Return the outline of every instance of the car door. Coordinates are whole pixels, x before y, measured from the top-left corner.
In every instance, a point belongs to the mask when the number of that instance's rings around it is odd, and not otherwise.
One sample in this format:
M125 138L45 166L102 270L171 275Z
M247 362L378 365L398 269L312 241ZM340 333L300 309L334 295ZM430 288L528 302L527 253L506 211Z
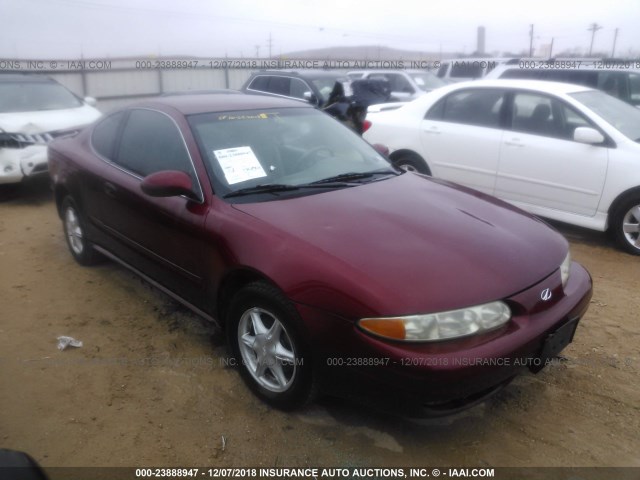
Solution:
M493 194L503 132L502 128L504 115L503 108L506 93L503 89L485 88L470 88L453 92L443 98L427 111L421 125L420 135L424 154L434 176L453 181L489 194Z
M573 141L573 134L577 127L597 127L582 114L559 98L536 92L516 91L510 101L510 130L506 131L501 145L499 169L495 190L496 196L520 205L537 213L545 214L531 207L538 207L576 214L591 216L595 214L606 178L608 159L608 148L604 145L590 145Z
M169 115L158 111L145 109L131 109L125 122L109 174L102 179L99 221L112 241L107 247L127 263L192 303L199 304L202 298L206 274L202 260L205 239L200 235L207 211L205 202L191 200L183 196L165 197L151 197L142 192L140 185L143 178L152 173L165 170L180 170L191 176L195 194L202 199L203 193L188 150L177 125Z

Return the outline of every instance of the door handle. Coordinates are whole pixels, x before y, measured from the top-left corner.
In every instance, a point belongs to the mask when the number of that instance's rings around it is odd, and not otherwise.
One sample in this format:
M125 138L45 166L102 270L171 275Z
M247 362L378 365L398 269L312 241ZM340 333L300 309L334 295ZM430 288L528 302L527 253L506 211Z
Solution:
M439 134L443 133L436 127L434 126L429 128L425 128L422 130L426 133L433 134Z
M505 140L505 145L509 146L516 147L520 148L525 146L524 144L519 141L519 139L512 139L514 140L506 141Z
M106 182L104 183L103 184L103 189L106 194L111 197L115 197L117 190L116 186L110 182Z

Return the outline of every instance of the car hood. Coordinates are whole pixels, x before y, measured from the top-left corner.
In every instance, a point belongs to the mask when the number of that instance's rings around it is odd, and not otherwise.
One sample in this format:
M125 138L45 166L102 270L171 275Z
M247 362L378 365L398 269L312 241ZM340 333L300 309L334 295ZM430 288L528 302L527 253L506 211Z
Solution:
M36 134L70 129L86 125L92 122L101 116L100 112L87 104L80 107L60 110L50 110L27 112L18 112L0 113L0 128L6 132L11 133Z
M342 313L345 303L365 305L376 315L394 315L431 312L464 307L504 298L527 288L554 272L565 257L568 247L563 237L540 221L505 203L472 190L409 173L400 176L355 187L302 197L258 203L234 204L235 208L279 230L278 238L285 242L274 250L274 256L285 256L290 267L297 267L298 283L291 284L285 291L295 301Z

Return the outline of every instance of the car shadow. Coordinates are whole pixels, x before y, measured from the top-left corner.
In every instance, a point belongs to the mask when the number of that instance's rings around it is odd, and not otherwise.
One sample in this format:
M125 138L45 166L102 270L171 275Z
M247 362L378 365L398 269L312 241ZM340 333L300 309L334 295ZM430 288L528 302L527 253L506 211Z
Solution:
M548 224L557 230L568 240L572 243L584 244L585 245L603 247L617 249L615 242L607 232L601 232L552 220L545 220Z
M53 197L50 185L50 177L47 175L41 175L39 176L17 184L4 184L0 185L0 203L21 205L34 206L42 205L51 201Z

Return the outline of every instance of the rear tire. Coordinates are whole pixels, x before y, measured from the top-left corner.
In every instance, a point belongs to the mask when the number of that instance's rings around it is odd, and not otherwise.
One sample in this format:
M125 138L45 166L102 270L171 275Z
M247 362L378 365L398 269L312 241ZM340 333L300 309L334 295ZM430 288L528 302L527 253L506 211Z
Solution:
M63 225L66 242L73 257L80 265L87 266L93 265L100 262L102 258L100 254L94 250L92 243L86 237L86 230L83 218L80 211L71 197L67 196L63 201L61 210L62 214Z
M431 176L431 171L423 160L418 156L414 154L406 153L400 155L397 159L393 161L394 166L398 168L406 171L420 173Z
M246 286L233 297L228 311L227 322L227 339L231 352L235 359L243 379L254 393L264 401L274 407L285 410L291 410L299 407L310 401L314 389L309 351L299 331L301 320L296 310L283 293L271 285L264 282L255 282Z
M640 194L636 193L623 200L616 208L611 218L611 226L613 237L620 248L633 255L640 255Z

